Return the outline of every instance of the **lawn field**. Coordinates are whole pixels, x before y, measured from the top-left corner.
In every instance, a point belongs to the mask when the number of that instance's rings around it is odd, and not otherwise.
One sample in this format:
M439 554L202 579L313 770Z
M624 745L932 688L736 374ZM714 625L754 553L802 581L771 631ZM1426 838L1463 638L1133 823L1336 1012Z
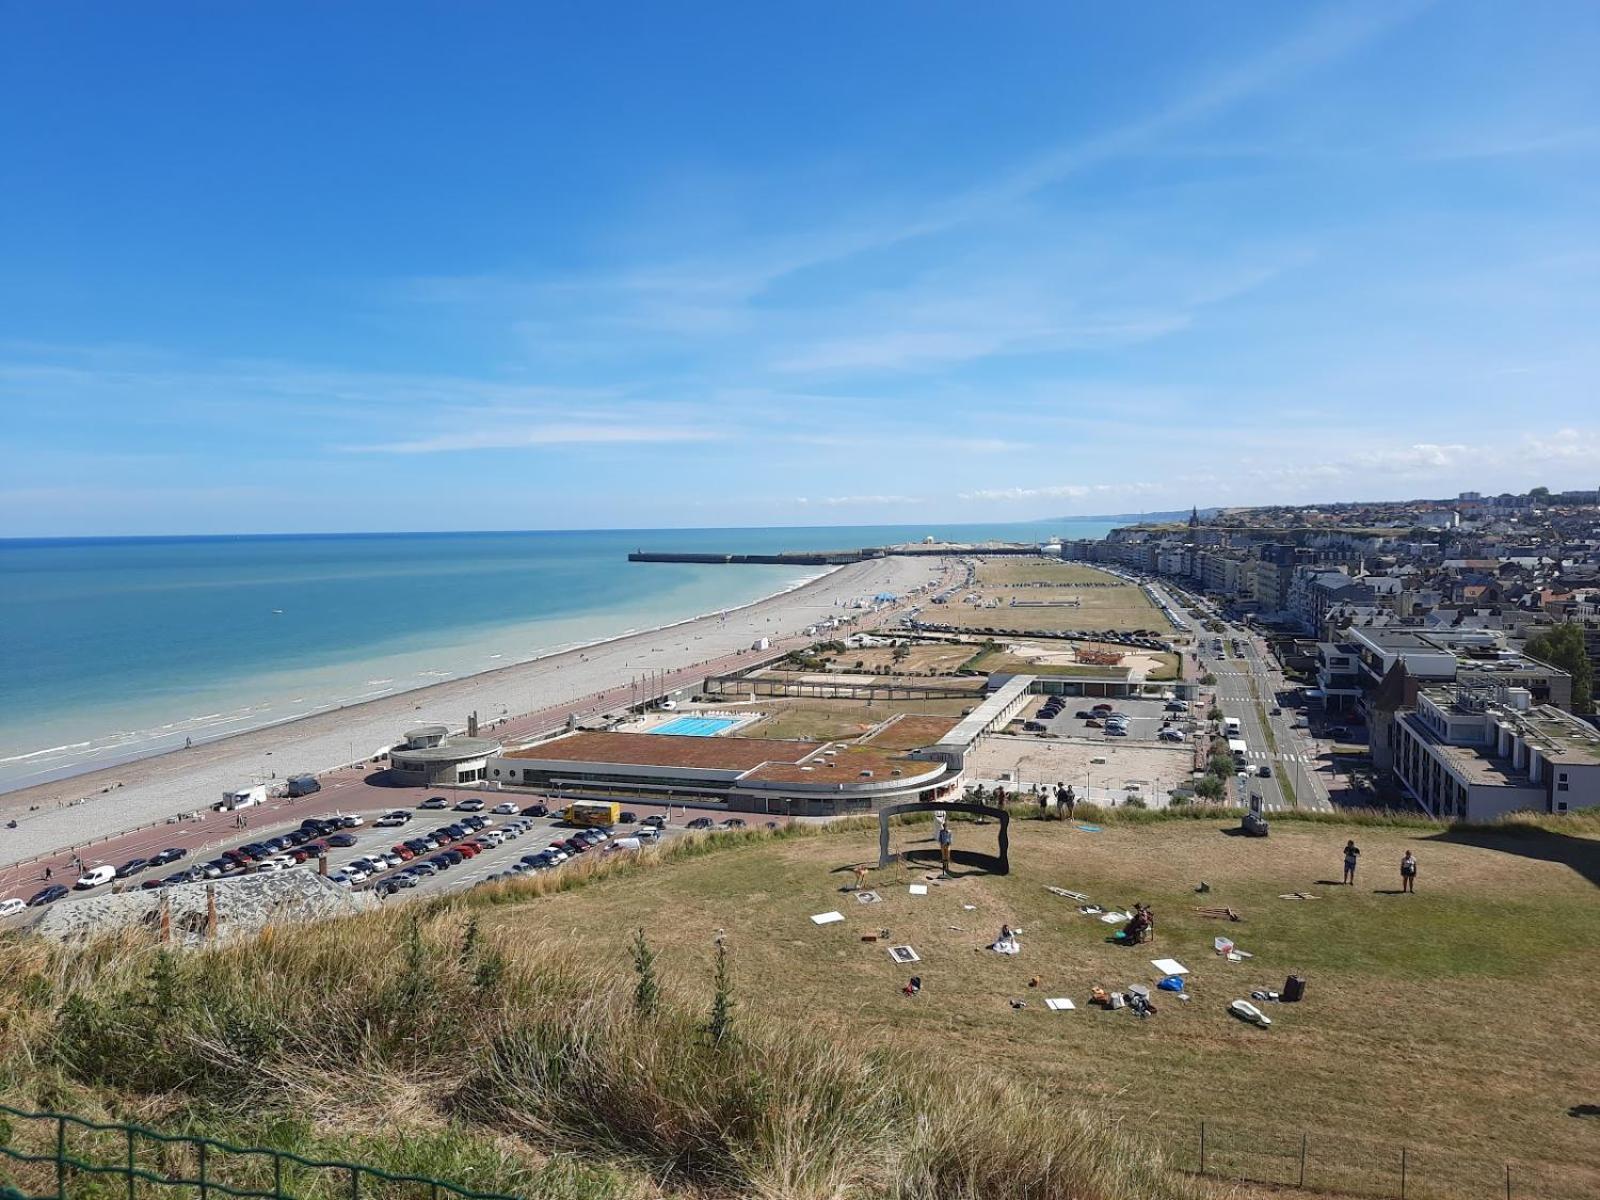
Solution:
M1101 584L1113 581L1113 577L1093 567L1064 563L1042 558L997 558L984 560L978 570L979 584L1000 585L1031 582L1042 582L1066 584Z
M899 712L955 718L977 701L957 699L899 700L892 703L879 702L870 706L861 701L831 700L776 700L760 698L750 703L718 706L732 711L757 711L769 714L761 721L753 723L740 731L741 737L822 740L856 738Z
M975 648L961 643L922 643L905 646L906 657L900 660L894 659L895 647L871 647L849 650L829 657L835 669L846 671L873 670L886 667L897 677L925 675L956 670L972 656Z
M1068 823L1013 822L1011 876L966 875L944 885L898 867L872 876L884 902L865 906L843 892L849 863L876 859L876 833L860 830L762 843L596 881L581 890L493 908L484 919L508 937L576 947L595 961L623 964L634 929L645 926L667 989L687 995L704 993L710 942L719 929L731 940L738 1005L782 1021L847 1029L864 1047L884 1042L925 1051L930 1071L995 1070L1113 1116L1163 1148L1178 1167L1196 1166L1200 1123L1207 1122L1209 1168L1293 1184L1305 1135L1308 1185L1329 1192L1395 1196L1402 1148L1408 1156L1408 1197L1504 1195L1504 1165L1512 1164L1513 1195L1572 1198L1600 1195L1600 1120L1568 1113L1600 1102L1600 921L1600 825L1487 833L1279 821L1264 842L1225 835L1221 819L1119 824L1086 833ZM1188 1003L1155 992L1160 1014L1147 1020L1085 1006L1091 986L1156 982L1148 958L1175 956L1190 968ZM1109 928L1044 889L1051 884L1083 892L1106 905L1153 904L1158 938L1148 950L1107 945ZM1230 1018L1225 1005L1259 987L1278 988L1292 971L1309 980L1304 1004L1266 1006L1276 1024L1262 1031ZM883 928L921 955L914 968L891 963L882 944L860 939ZM1364 850L1357 887L1334 886L1347 836ZM1009 959L985 950L1003 921L1021 927L1022 955ZM1407 847L1421 859L1418 894L1399 896L1396 864ZM1210 948L1221 933L1256 957L1230 965ZM994 828L958 824L957 846L993 843ZM1243 922L1210 921L1193 911L1198 903L1234 907ZM897 844L930 843L931 825L898 829ZM1044 996L1074 998L1077 1012L1047 1012ZM817 928L807 918L835 908L846 921ZM914 1000L899 989L914 971L925 985ZM927 881L929 895L910 896L907 883ZM1289 891L1310 891L1317 900L1279 900Z
M1165 633L1172 629L1169 622L1136 585L1126 584L1105 573L1086 567L1028 559L983 562L978 568L975 592L985 601L998 600L998 607L976 607L964 602L965 592L936 609L926 610L925 619L961 627L1012 630L1153 630ZM1082 601L1078 606L1013 608L1008 605L1013 598L1024 603L1072 598ZM1059 584L1092 583L1111 586L1057 587L1018 586L1034 581Z

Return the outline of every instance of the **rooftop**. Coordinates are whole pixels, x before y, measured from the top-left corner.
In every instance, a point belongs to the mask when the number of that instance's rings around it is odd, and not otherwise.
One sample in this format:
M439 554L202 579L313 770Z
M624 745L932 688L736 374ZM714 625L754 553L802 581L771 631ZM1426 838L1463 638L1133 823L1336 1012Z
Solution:
M883 750L908 750L936 745L959 723L952 717L924 715L906 715L885 724L862 739L863 743Z
M505 758L547 761L587 762L745 772L769 763L800 763L828 746L824 742L747 738L732 736L713 737L607 732L579 732L507 752Z

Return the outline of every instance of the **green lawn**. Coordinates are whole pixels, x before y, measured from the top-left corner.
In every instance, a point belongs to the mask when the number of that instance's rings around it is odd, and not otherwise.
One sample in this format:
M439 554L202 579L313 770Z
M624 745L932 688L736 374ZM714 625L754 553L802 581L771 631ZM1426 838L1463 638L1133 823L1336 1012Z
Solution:
M1480 835L1279 821L1265 842L1226 836L1217 820L1119 825L1088 834L1062 822L1012 824L1012 876L969 876L912 898L904 885L923 876L895 869L873 879L886 900L867 907L840 893L846 864L876 857L875 835L866 832L784 841L702 858L494 912L519 937L577 942L598 962L621 962L627 934L644 920L671 987L703 987L704 946L718 928L733 940L742 1003L785 1020L849 1025L864 1043L884 1040L924 1048L932 1070L980 1063L1123 1117L1185 1164L1206 1120L1212 1164L1281 1179L1284 1162L1263 1152L1311 1138L1311 1183L1326 1189L1390 1195L1402 1147L1411 1158L1410 1196L1488 1195L1508 1160L1548 1198L1600 1195L1600 1138L1568 1108L1600 1100L1593 1063L1600 1060L1600 995L1589 983L1600 967L1600 845L1593 838L1535 832ZM1147 958L1173 955L1190 967L1188 1003L1162 997L1153 1020L1089 1008L1058 1015L1042 1008L1046 994L1086 1001L1090 986L1155 982ZM1047 883L1085 892L1103 903L1151 902L1158 915L1158 939L1149 953L1106 945L1107 928L1045 890ZM1226 1015L1226 1002L1261 986L1279 987L1291 971L1310 980L1305 1004L1273 1007L1274 1029L1250 1029ZM884 928L919 951L921 963L905 969L860 935ZM1339 876L1339 847L1352 835L1365 851L1357 888L1319 883ZM1407 846L1422 860L1419 895L1394 895L1397 861ZM1023 955L1008 960L983 949L1003 921L1022 928ZM1228 964L1210 951L1219 933L1256 955L1249 963ZM1192 911L1197 903L1231 906L1246 916L1238 925L1205 919ZM957 845L992 840L992 830L960 825ZM846 922L818 929L807 916L836 907ZM926 989L914 1002L897 989L915 969ZM1305 890L1320 899L1284 902L1278 893ZM900 833L900 841L927 837L927 828ZM1192 889L1204 878L1212 889L1202 900Z

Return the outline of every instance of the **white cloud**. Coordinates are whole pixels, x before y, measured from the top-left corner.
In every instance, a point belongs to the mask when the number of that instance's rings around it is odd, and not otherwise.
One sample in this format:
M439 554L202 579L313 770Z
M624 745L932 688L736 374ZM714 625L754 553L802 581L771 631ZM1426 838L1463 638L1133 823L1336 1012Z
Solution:
M904 495L847 495L819 498L814 500L803 497L797 498L795 502L801 505L817 504L831 507L844 506L859 506L898 505L922 503L918 498Z
M721 432L707 429L602 425L552 425L530 428L495 428L443 433L407 440L342 447L350 453L420 454L562 445L605 445L701 442L720 440L727 435Z

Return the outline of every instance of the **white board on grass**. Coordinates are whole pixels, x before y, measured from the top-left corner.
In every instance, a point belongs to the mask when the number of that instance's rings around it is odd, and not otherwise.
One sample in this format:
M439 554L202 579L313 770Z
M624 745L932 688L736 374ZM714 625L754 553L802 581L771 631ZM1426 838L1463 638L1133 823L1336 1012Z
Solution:
M1076 1009L1073 1001L1069 998L1047 998L1045 1001L1047 1008L1053 1011L1063 1011Z
M913 895L927 895L929 890L928 886L924 884L910 884L908 887L909 893Z
M844 921L842 913L836 911L832 911L811 916L811 921L818 926Z
M1104 923L1111 924L1121 923L1130 919L1127 914L1114 911L1110 911L1102 914L1098 919Z
M1175 959L1165 958L1166 959L1150 960L1152 965L1164 975L1184 975L1188 973L1188 969Z

